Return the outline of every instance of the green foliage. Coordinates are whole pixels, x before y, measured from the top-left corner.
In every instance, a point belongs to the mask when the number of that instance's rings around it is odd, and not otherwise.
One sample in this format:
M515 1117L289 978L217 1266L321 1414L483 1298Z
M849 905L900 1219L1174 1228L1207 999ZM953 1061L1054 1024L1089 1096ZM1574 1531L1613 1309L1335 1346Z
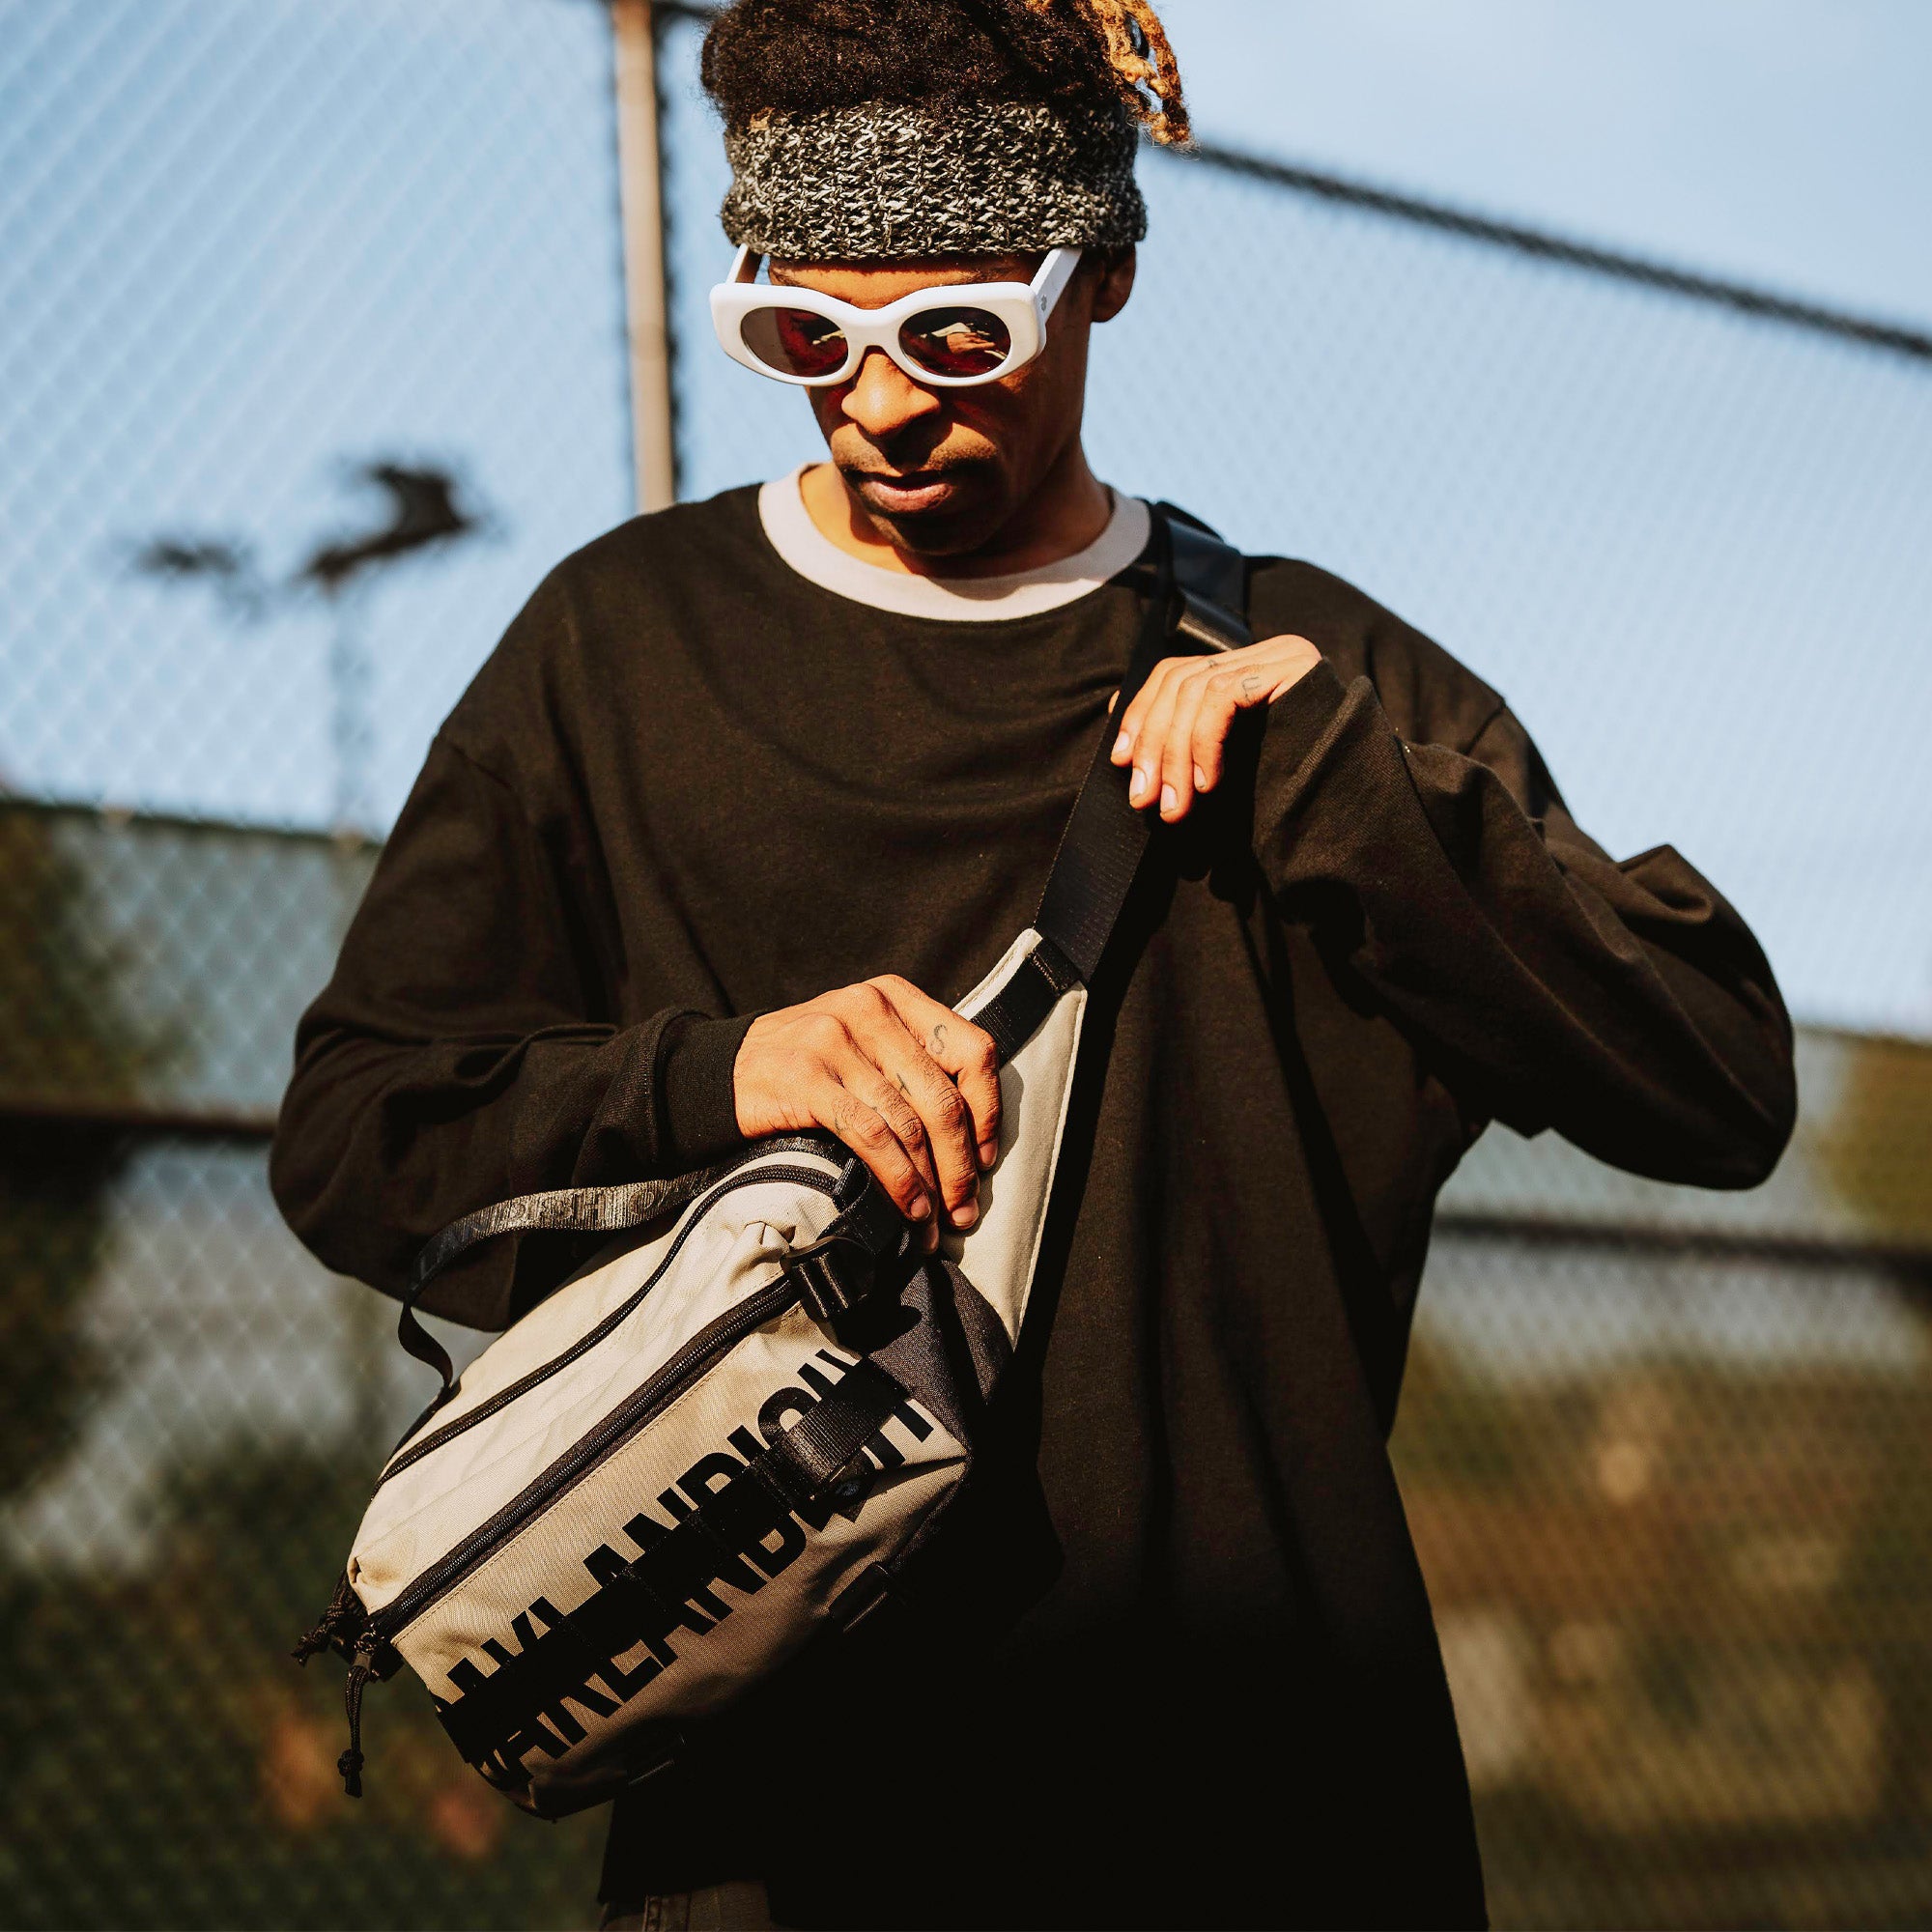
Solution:
M72 1442L84 1406L103 1380L103 1368L82 1325L84 1290L98 1264L102 1241L100 1199L119 1163L119 1152L96 1131L0 1121L0 1500L9 1497L56 1462Z
M1877 1365L1729 1364L1695 1355L1610 1356L1562 1378L1500 1378L1425 1341L1392 1446L1436 1613L1470 1769L1496 1924L1802 1925L1925 1923L1932 1902L1932 1793L1920 1744L1932 1719L1932 1376L1922 1341Z
M71 854L63 850L58 820L19 803L0 803L0 1099L16 1107L31 1103L106 1107L135 1099L143 1080L166 1056L166 1044L133 1020L122 990L122 963L104 947L87 907L87 880Z
M85 1402L100 1381L101 1369L81 1329L83 1293L99 1263L102 1239L101 1202L122 1159L114 1139L98 1127L35 1117L44 1107L109 1107L134 1099L142 1078L164 1057L164 1047L128 1017L113 960L88 929L85 877L60 844L57 821L25 806L0 805L0 1105L22 1111L0 1115L0 1500L14 1493L69 1446Z
M1932 1246L1932 1047L1898 1040L1874 1038L1845 1042L1850 1065L1835 1106L1815 1130L1823 1172L1874 1237L1890 1244Z
M581 1926L590 1921L605 1813L549 1826L518 1813L463 1763L436 1724L426 1693L410 1676L371 1687L365 1708L366 1798L344 1798L334 1762L346 1740L339 1660L323 1656L298 1670L288 1651L319 1612L366 1498L360 1459L349 1454L267 1456L256 1450L177 1475L164 1504L164 1561L125 1579L95 1576L14 1588L0 1610L8 1732L22 1751L0 1871L9 1926Z

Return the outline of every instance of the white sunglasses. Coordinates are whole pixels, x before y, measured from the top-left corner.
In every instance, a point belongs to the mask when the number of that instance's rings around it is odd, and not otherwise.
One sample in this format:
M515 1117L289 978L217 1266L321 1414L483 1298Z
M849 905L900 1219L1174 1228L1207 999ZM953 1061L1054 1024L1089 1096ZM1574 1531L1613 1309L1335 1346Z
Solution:
M1044 346L1046 323L1081 259L1079 247L1052 248L1030 282L971 282L923 288L877 309L863 308L808 289L755 282L762 257L741 246L726 281L712 288L711 307L715 329L724 353L745 366L781 382L819 386L846 381L875 347L917 383L936 386L966 386L993 381L1027 364Z

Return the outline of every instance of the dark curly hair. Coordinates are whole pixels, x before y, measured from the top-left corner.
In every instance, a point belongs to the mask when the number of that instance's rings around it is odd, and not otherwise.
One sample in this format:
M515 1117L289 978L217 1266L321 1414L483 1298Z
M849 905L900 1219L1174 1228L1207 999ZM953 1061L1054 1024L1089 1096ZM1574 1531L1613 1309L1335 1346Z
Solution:
M1189 128L1175 57L1150 0L735 0L705 35L702 82L731 128L742 128L762 111L808 112L871 102L939 106L967 99L1038 101L1065 105L1125 104L1160 142L1185 142Z

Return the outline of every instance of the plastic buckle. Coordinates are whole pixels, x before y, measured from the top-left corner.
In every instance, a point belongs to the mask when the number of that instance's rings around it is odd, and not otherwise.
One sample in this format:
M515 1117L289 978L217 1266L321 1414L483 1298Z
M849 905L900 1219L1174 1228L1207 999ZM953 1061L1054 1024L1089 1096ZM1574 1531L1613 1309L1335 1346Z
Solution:
M836 1236L815 1243L792 1256L785 1265L785 1273L797 1285L803 1304L817 1321L829 1322L858 1307L870 1294L876 1278L876 1263L859 1242Z
M1176 635L1187 639L1211 654L1236 649L1251 641L1245 626L1230 612L1182 586L1179 586L1179 609L1173 627Z

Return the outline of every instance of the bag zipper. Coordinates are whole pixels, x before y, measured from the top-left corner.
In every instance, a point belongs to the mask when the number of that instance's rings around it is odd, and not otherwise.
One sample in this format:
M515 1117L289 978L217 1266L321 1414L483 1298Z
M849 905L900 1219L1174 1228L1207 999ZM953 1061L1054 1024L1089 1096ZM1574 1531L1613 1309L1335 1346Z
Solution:
M397 1453L379 1475L375 1488L378 1492L390 1479L475 1425L493 1415L583 1355L630 1317L664 1275L706 1212L724 1196L740 1187L771 1181L802 1183L832 1197L836 1183L819 1170L789 1164L759 1167L725 1178L696 1203L667 1254L650 1275L625 1301L565 1350L427 1436Z
M389 1642L474 1571L535 1514L585 1477L667 1407L717 1357L743 1336L765 1324L801 1299L801 1287L787 1272L715 1320L681 1349L601 1423L380 1611L370 1615L362 1639L372 1649Z

